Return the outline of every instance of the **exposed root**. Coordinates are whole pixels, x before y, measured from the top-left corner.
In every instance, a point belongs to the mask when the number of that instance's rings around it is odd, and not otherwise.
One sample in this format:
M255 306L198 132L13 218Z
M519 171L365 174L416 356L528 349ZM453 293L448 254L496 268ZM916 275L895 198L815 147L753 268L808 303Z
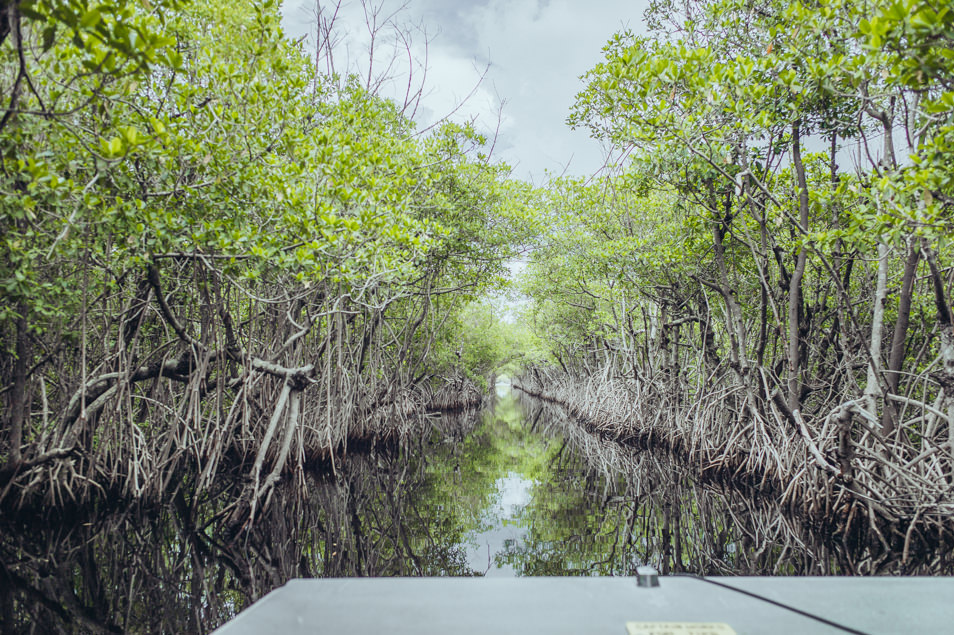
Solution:
M801 412L792 412L797 430L769 400L749 409L743 390L718 391L678 406L652 390L634 391L632 383L604 378L563 379L548 377L546 383L527 375L514 387L540 399L560 404L586 428L616 442L647 448L662 448L679 456L700 475L724 477L772 494L790 510L850 540L869 539L881 544L886 550L906 553L905 563L918 545L925 545L954 536L954 494L948 484L950 451L941 441L922 439L923 451L905 443L883 438L877 433L877 420L857 401L846 401L830 412L822 421L804 422Z

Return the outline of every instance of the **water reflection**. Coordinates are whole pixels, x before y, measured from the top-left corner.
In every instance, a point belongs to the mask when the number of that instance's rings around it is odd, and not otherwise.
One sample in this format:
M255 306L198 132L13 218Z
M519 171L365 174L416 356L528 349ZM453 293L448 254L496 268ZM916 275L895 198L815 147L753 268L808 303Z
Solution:
M167 506L23 523L0 519L0 633L203 632L218 626L244 607L290 578L315 576L632 575L637 565L650 562L665 572L685 571L708 574L818 574L890 572L949 573L952 565L946 553L920 554L915 563L902 567L896 554L880 554L865 547L834 545L814 535L768 500L753 500L728 487L693 482L684 469L650 453L638 453L588 435L553 407L507 394L485 412L444 416L401 444L352 454L334 472L288 480L277 490L255 524L232 538L221 530L241 483L226 483L208 498L192 499L186 475Z
M909 554L906 562L902 553L883 549L874 529L866 539L852 543L834 542L796 517L771 497L745 492L727 484L694 480L692 467L676 463L666 454L638 451L585 432L577 423L568 420L562 408L525 397L520 400L528 418L540 422L539 432L553 443L565 444L549 468L549 476L538 483L519 521L530 528L526 539L501 555L524 575L633 575L638 564L650 563L664 573L693 573L705 575L865 575L877 574L950 575L954 570L954 558L949 545L939 545L933 550Z
M515 576L517 572L512 565L500 558L499 554L513 545L523 542L527 536L527 530L518 522L525 507L530 503L532 492L533 482L513 471L495 481L494 486L496 493L494 502L485 510L482 518L487 528L469 532L465 538L468 544L468 563L472 569L490 577L501 576Z
M48 517L44 522L14 523L6 515L0 521L0 633L208 632L269 591L295 577L332 576L472 575L463 536L480 523L480 512L490 501L494 479L476 470L482 451L480 444L464 442L480 419L472 414L464 417L449 416L397 447L378 448L348 457L334 474L313 475L283 483L252 527L229 539L222 530L231 502L241 493L241 482L223 484L221 491L197 501L189 497L187 476L175 493L172 504L156 509L130 509L117 513L69 518ZM455 463L461 466L457 479L447 478Z

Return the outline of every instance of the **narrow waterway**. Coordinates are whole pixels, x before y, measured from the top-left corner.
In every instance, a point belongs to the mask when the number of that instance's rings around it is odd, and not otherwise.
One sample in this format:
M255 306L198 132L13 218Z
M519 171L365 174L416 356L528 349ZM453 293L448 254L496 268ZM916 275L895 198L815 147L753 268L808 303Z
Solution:
M664 572L689 572L710 575L836 574L898 572L935 574L951 572L950 554L921 554L903 569L895 557L829 543L783 513L771 500L758 500L721 484L693 482L686 467L673 464L667 457L625 448L586 433L557 407L522 397L501 385L495 405L481 412L433 417L420 434L393 445L354 452L328 472L286 481L253 526L231 540L216 532L238 485L225 483L216 495L198 501L190 498L187 476L169 506L23 524L0 521L1 632L200 632L212 629L264 594L294 577L423 575L430 576L632 575L639 564L650 563Z

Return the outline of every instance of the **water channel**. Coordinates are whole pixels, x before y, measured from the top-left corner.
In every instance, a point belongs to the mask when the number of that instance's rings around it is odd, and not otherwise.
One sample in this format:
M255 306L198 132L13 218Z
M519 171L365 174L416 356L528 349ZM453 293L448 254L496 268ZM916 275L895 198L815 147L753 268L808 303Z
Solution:
M688 572L709 575L837 574L899 572L896 558L830 543L772 504L721 484L693 482L687 469L665 457L619 446L590 435L565 417L562 410L499 387L496 402L484 411L433 417L420 434L396 444L352 453L332 471L286 482L252 528L231 540L216 533L231 493L229 484L209 499L190 500L187 478L172 503L157 509L124 510L26 525L0 520L0 633L111 632L207 632L269 591L296 576L448 576L631 575L639 564L650 563L665 573ZM923 554L919 568L906 568L906 573L951 573L951 559L946 554Z

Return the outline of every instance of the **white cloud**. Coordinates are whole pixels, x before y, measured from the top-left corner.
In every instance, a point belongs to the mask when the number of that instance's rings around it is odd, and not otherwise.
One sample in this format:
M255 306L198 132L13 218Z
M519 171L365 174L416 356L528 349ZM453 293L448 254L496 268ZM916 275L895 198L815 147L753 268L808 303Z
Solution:
M541 181L545 170L558 173L569 163L570 174L587 175L601 167L603 156L600 146L583 131L570 131L565 122L576 93L583 87L578 78L602 59L601 48L615 32L625 27L638 28L646 1L591 0L584 4L567 0L410 0L396 19L406 25L422 25L425 30L416 32L411 51L419 62L425 58L425 32L432 37L427 47L427 84L417 118L423 125L449 113L470 95L452 116L458 120L477 119L478 129L491 134L498 125L497 116L501 101L504 107L495 154L514 166L516 176ZM367 74L369 37L360 1L344 2L339 18L343 34L347 32L349 64ZM284 7L286 31L294 38L308 33L307 21L313 18L314 4L305 0L293 0ZM396 79L382 86L382 93L403 102L407 81L406 51L398 45L400 55L392 69ZM380 70L393 51L378 48L376 66ZM400 8L400 0L383 0L383 15ZM482 84L476 86L488 61L490 65Z

